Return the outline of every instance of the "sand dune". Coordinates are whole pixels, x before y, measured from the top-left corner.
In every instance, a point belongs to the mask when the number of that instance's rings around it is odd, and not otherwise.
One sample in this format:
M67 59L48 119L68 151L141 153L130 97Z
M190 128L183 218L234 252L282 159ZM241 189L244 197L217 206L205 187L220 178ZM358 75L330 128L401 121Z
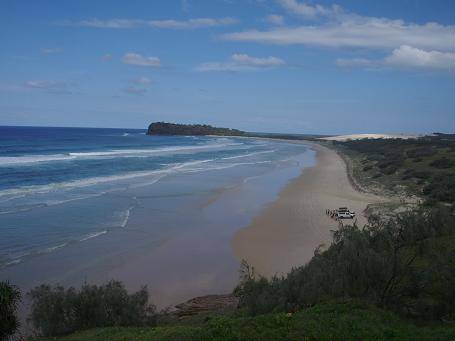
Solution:
M321 244L329 245L331 241L331 231L338 227L338 223L327 216L324 210L346 206L357 213L357 220L359 224L365 224L367 220L362 213L369 203L379 203L387 199L356 191L352 186L347 175L345 163L335 151L319 145L309 143L317 152L317 163L314 167L304 169L301 175L286 186L282 191L276 201L268 205L253 221L249 226L237 232L232 241L234 252L237 258L247 260L250 265L254 266L257 273L266 276L286 273L293 268L304 264L310 260L316 248Z
M408 139L417 138L422 136L424 135L410 134L352 134L350 135L345 135L333 136L321 138L321 140L334 141L345 141L349 140L370 139L377 139L381 138L386 139Z

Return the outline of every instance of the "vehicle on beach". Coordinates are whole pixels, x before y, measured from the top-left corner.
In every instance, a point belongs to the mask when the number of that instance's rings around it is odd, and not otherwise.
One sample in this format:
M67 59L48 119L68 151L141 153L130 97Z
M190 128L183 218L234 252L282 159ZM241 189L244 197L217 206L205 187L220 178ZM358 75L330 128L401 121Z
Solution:
M337 210L336 211L336 217L340 219L351 219L355 218L355 212L351 211L346 207L342 207Z
M334 210L327 209L326 211L326 214L330 216L332 218L337 220L340 219L351 219L355 218L356 215L355 212L351 211L346 207L342 207Z

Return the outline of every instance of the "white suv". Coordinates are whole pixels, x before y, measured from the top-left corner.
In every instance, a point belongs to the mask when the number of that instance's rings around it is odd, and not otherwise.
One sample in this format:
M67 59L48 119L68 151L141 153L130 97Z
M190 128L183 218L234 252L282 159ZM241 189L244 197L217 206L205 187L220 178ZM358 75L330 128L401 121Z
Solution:
M352 212L347 209L347 208L339 208L341 209L337 210L337 217L341 219L353 219L355 216L355 212Z

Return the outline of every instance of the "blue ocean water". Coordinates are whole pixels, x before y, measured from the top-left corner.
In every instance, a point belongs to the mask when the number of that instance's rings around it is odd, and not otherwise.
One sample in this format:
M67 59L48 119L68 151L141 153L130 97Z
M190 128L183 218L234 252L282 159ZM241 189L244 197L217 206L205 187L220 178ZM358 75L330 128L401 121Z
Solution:
M103 236L114 230L127 228L135 209L144 205L134 191L146 188L149 195L166 197L168 208L177 203L184 197L187 202L200 197L201 193L214 193L221 188L232 186L292 162L306 150L304 146L263 140L228 137L147 136L144 130L114 129L17 127L0 127L0 269L16 265L36 256L53 252L72 244ZM201 174L190 181L186 180L190 174ZM155 200L152 209L159 205L159 201ZM160 222L165 227L165 220Z

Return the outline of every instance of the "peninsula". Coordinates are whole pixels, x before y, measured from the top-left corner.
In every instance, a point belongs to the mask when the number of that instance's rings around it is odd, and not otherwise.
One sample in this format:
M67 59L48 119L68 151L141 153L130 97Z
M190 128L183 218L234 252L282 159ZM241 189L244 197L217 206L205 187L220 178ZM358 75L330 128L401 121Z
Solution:
M245 132L236 129L222 128L214 127L209 125L193 124L177 124L162 122L154 122L149 125L147 134L150 135L208 135L231 136L244 136Z

